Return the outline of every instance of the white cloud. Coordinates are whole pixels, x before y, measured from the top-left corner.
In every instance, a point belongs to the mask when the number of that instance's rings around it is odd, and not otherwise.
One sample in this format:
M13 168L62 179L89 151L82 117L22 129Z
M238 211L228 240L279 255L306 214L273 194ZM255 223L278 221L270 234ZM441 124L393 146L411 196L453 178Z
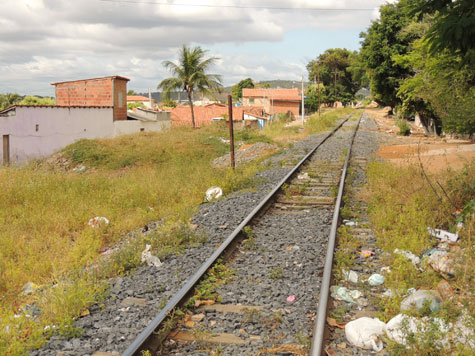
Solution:
M0 92L11 91L25 93L48 91L48 82L115 74L131 77L130 87L141 89L151 86L155 88L160 78L166 75L161 65L162 60L174 58L178 48L184 43L205 46L227 43L242 44L253 42L280 42L288 31L302 29L364 29L378 14L373 11L314 11L316 7L347 8L376 8L385 0L326 0L322 1L296 0L156 0L156 2L174 4L188 4L188 6L174 6L150 4L154 0L141 3L113 2L97 0L3 0L0 18ZM248 77L260 79L287 78L292 71L304 71L304 64L276 60L264 53L251 59L244 56L232 56L228 53L218 53L224 60L216 68L216 72L225 73L225 82L230 83ZM195 4L254 6L267 6L275 9L260 9L190 6ZM277 8L313 8L304 11Z

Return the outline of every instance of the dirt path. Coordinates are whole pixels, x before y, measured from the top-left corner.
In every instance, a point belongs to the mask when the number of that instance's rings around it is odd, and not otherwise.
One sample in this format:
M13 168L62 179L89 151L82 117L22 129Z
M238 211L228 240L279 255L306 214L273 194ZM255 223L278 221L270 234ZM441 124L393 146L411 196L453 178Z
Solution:
M428 137L423 135L421 129L415 127L411 122L410 124L413 135L406 137L397 136L399 129L395 124L395 120L382 109L369 109L367 111L372 119L376 121L378 127L378 131L384 132L397 138L396 144L381 146L377 154L379 157L387 159L396 164L402 166L406 166L412 164L419 164L419 156L425 170L434 173L441 173L449 168L455 170L463 169L464 165L475 159L475 142L467 140L458 140L435 137Z

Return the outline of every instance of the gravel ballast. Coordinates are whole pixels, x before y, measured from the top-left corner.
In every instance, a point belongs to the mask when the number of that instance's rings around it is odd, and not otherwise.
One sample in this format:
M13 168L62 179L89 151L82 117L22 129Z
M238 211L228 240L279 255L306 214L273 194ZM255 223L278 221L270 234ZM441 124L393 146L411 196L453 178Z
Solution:
M213 252L218 244L225 239L258 203L289 171L288 162L300 159L327 135L319 134L294 143L293 147L267 160L270 169L259 173L255 177L262 183L253 191L237 192L212 203L202 204L191 222L208 234L208 241L195 247L186 249L181 255L164 258L162 267L140 266L132 275L110 280L110 293L103 306L95 305L90 308L90 314L77 320L74 325L84 330L81 337L68 340L54 335L42 349L31 351L29 355L57 355L59 351L67 355L91 355L95 352L123 352L159 311L159 306L172 297L198 268ZM287 336L281 339L282 343L295 341L295 335L301 332L303 336L309 336L313 323L310 310L315 309L320 279L318 266L323 264L326 243L332 210L311 209L309 214L299 217L274 214L262 217L253 228L256 235L256 249L243 251L236 257L234 269L237 277L218 290L225 303L256 305L269 305L272 315L276 309L285 316L284 322L270 333L257 322L250 327L239 327L235 334L241 336L240 328L250 335L259 335L262 341L253 345L249 351L256 351L274 341L278 331L286 330ZM318 159L334 161L340 158L349 141L351 129L338 132L318 150ZM377 133L362 130L357 137L356 155L371 157L378 145ZM239 281L268 276L271 269L282 268L282 278L243 287ZM232 321L209 312L203 322L217 320L215 332L224 332ZM182 349L170 350L176 354L198 354L199 345L189 344ZM292 294L296 296L295 302L289 304L285 299ZM224 354L241 354L230 347ZM150 223L149 232L159 224ZM318 267L305 269L306 264ZM272 317L264 313L262 317Z

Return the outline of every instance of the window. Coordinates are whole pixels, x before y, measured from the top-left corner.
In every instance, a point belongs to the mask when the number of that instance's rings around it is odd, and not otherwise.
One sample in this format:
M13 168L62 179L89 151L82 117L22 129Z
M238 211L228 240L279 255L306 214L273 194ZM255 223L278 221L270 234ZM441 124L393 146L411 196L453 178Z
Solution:
M249 102L252 106L255 102L255 99L254 98L250 98L249 101Z
M140 131L143 132L146 130L144 128L140 128Z
M123 107L123 94L120 90L118 93L118 107Z
M35 131L38 132L39 130L39 124L36 124L35 127Z

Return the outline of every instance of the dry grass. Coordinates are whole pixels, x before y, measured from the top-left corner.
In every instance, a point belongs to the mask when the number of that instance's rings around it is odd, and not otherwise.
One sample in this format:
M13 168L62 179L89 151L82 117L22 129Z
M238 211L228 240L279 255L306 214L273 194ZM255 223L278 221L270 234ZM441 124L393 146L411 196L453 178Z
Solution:
M369 189L371 197L370 212L371 222L376 233L378 245L389 254L387 260L391 270L385 281L385 287L396 291L396 296L392 298L384 298L380 300L382 311L379 317L385 322L400 312L400 305L404 292L409 288L437 290L437 284L447 278L452 290L452 297L443 301L441 310L431 313L425 309L417 316L428 315L439 318L449 323L454 323L463 312L468 316L468 328L472 328L475 322L475 310L474 303L475 297L473 265L475 261L475 250L472 237L475 225L475 161L459 172L449 171L439 175L431 174L428 181L421 172L420 167L415 165L405 168L397 167L388 163L372 163L368 169ZM464 226L459 232L460 240L451 250L449 255L454 264L455 277L449 278L426 265L421 271L403 257L393 253L395 248L409 251L418 256L425 251L437 246L438 240L429 235L427 227L439 228L455 232L458 220L464 220ZM430 328L425 332L410 338L411 354L418 355L452 354L469 355L473 351L468 344L444 345L440 342L443 335L437 328ZM389 352L398 355L407 354L404 347L390 343ZM458 210L463 212L456 219L454 214Z
M222 187L225 193L252 186L252 177L260 168L259 161L239 168L234 172L229 169L215 169L210 165L213 159L227 153L228 147L219 138L227 138L228 129L218 124L195 130L183 127L162 133L145 133L104 140L82 140L66 148L61 155L71 164L65 168L42 161L20 168L0 168L0 354L13 355L25 354L29 348L40 346L46 337L57 332L67 336L76 336L80 331L73 328L73 320L91 304L103 298L105 289L104 278L124 272L140 263L137 257L144 243L154 243L154 253L161 256L171 253L179 253L184 247L178 222L186 223L203 199L207 188L214 185ZM165 222L165 232L146 241L142 238L128 244L104 266L99 262L100 250L119 241L125 233L149 222L161 219ZM250 143L261 141L270 142L288 133L279 129L275 133L271 130L237 132L237 139ZM94 229L88 225L88 220L96 216L103 216L110 220L110 225ZM30 281L41 287L36 293L26 296L21 294L22 285ZM201 238L188 234L186 243L197 243ZM32 315L29 309L32 305L40 310L40 315ZM85 171L80 173L71 168L85 166Z

